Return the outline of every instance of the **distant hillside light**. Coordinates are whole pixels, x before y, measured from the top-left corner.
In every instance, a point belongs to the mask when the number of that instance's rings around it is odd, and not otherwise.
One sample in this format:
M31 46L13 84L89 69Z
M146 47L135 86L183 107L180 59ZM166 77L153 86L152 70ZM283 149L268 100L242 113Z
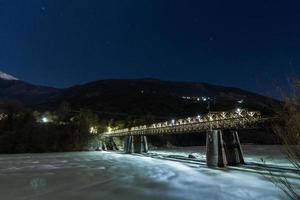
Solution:
M240 104L244 103L244 101L243 99L238 101L236 102Z

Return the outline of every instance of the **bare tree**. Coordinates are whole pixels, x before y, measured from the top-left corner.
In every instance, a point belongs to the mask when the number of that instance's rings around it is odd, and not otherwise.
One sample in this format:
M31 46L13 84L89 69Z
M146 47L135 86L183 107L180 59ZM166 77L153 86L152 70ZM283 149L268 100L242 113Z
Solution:
M284 104L282 109L278 113L280 121L273 125L274 132L278 135L283 144L284 148L284 152L289 160L295 168L299 176L300 174L300 80L291 80L291 87L288 96L286 93L284 96ZM295 200L299 200L300 198L299 190L297 190L291 182L284 176L279 177L271 173L271 178L272 182L282 190L290 199Z

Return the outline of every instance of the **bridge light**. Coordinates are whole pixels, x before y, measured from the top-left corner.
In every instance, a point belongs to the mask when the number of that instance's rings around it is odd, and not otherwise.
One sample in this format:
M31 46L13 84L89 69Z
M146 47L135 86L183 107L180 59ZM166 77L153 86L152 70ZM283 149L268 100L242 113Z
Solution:
M91 128L90 126L90 131L88 131L92 134L97 134L98 132L97 128L92 126Z
M171 122L174 126L175 123L175 119L172 119Z
M107 130L109 133L112 131L112 128L109 126L108 125Z
M48 118L47 117L43 117L42 120L43 123L48 123Z
M239 108L237 108L236 111L238 114L241 114L241 109Z
M201 115L197 115L197 118L200 119L201 117Z

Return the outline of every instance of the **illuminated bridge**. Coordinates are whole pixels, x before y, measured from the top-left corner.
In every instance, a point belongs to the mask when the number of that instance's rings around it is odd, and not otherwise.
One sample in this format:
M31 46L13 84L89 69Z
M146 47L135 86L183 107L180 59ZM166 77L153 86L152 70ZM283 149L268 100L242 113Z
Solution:
M111 143L113 143L112 146L116 146L113 141L113 137L125 137L124 146L125 153L147 153L148 150L147 135L157 135L199 133L207 133L207 150L206 157L208 166L216 166L223 167L230 165L243 164L244 162L241 146L237 130L251 128L255 127L264 120L261 116L260 112L256 111L250 111L243 109L235 109L237 110L222 112L211 112L205 115L175 120L151 124L152 125L145 125L124 129L108 130L108 132L102 133L103 137L108 138Z

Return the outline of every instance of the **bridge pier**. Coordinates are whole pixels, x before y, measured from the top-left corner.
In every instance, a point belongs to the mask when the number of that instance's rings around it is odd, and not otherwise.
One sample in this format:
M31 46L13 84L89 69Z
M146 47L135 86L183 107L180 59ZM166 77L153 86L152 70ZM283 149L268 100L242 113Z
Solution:
M133 148L134 150L133 143L133 136L126 136L125 138L124 145L124 149L125 153L129 154L133 153Z
M239 139L238 132L236 131L229 131L228 133L224 134L225 148L226 153L227 157L228 165L235 166L233 165L244 164L244 159L241 144Z
M101 142L100 140L100 150L104 151L108 151L107 150L106 142L102 140Z
M145 136L126 136L124 146L125 153L131 154L132 153L147 153L148 151L148 146L147 137Z
M209 130L208 132L207 130L206 149L206 158L207 166L212 167L226 167L227 165L227 160L224 147L223 135L221 130Z
M110 138L109 143L110 148L115 151L118 151L119 149L115 142L114 138L112 138L114 137Z
M110 150L114 151L118 151L119 149L116 144L113 138L111 137L112 138L107 138L101 141L100 144L100 149L104 151Z
M244 161L243 154L239 138L238 133L237 131L224 132L221 130L209 130L211 131L207 131L206 154L206 156L207 166L212 167L226 167L227 165L231 166L239 164L244 164Z

